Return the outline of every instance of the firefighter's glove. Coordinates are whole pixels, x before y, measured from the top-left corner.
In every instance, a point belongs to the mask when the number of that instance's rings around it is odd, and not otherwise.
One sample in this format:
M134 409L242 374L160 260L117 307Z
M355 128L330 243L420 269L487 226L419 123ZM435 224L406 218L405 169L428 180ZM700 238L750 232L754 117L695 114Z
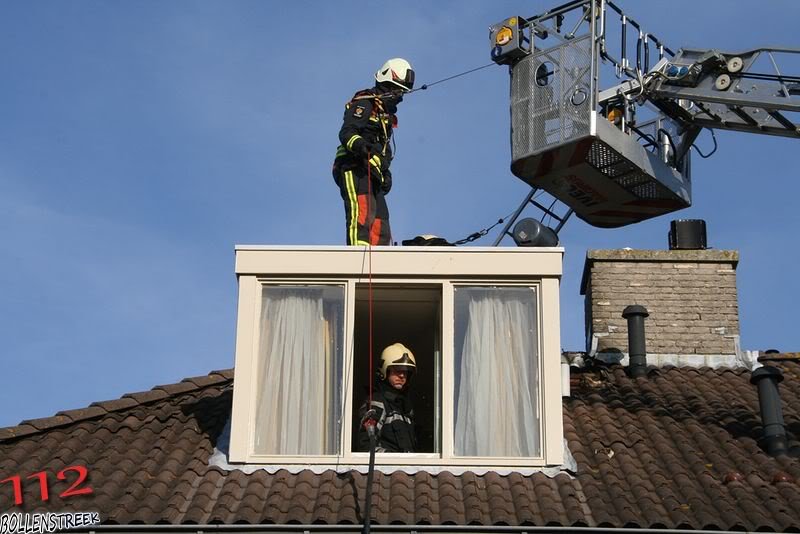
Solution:
M387 194L390 192L392 185L392 179L391 172L386 168L383 175L383 181L380 187L383 194Z
M356 135L351 138L350 145L349 143L348 147L352 154L360 158L367 159L370 151L370 147L367 143L361 136Z
M384 160L386 159L378 154L370 154L369 163L371 170L372 176L376 179L376 183L378 183L382 188L384 181L384 170L386 169Z
M367 411L361 419L360 426L366 430L368 434L374 435L377 425L379 418L379 414L377 410L373 408Z

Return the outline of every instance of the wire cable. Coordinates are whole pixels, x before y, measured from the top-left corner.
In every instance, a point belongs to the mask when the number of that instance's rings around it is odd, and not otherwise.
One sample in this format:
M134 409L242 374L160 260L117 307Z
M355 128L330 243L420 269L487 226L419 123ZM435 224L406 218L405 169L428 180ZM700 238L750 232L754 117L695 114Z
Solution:
M505 222L505 219L508 219L514 212L512 211L504 217L499 219L496 223L486 228L480 230L471 234L465 238L454 242L452 244L457 246L472 242L486 235L496 226Z
M458 74L447 77L437 81L426 84L424 84L418 88L411 91L408 94L423 90L427 90L428 88L438 84L443 83L462 76L473 73L491 66L495 65L494 61L490 63L468 70Z

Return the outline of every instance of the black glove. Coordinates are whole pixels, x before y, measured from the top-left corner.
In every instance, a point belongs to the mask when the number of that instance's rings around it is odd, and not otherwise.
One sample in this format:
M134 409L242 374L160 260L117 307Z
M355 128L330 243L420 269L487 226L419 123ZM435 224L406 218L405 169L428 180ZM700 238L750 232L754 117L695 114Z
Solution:
M381 185L381 190L383 194L387 194L390 192L392 185L392 178L390 170L387 168L383 173L383 181Z
M371 150L370 146L367 143L363 138L359 138L353 143L352 147L352 151L357 157L362 158L366 160Z

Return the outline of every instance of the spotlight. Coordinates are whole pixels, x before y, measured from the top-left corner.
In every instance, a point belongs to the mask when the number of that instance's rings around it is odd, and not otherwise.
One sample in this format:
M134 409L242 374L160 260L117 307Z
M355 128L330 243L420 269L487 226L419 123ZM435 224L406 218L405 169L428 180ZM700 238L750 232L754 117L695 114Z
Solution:
M559 242L558 237L554 230L546 226L537 220L530 218L526 218L519 221L513 228L512 236L517 246L524 247L552 247L557 246Z

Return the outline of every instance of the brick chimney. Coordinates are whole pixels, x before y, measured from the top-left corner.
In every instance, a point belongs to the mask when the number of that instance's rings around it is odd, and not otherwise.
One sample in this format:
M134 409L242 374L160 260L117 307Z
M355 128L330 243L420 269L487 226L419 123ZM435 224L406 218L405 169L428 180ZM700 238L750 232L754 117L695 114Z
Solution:
M623 356L627 349L627 324L621 313L628 305L642 305L648 310L646 337L649 364L703 366L735 365L740 352L739 345L739 321L736 282L737 251L713 250L592 250L587 253L580 293L585 296L585 314L588 350L594 350L599 354Z

